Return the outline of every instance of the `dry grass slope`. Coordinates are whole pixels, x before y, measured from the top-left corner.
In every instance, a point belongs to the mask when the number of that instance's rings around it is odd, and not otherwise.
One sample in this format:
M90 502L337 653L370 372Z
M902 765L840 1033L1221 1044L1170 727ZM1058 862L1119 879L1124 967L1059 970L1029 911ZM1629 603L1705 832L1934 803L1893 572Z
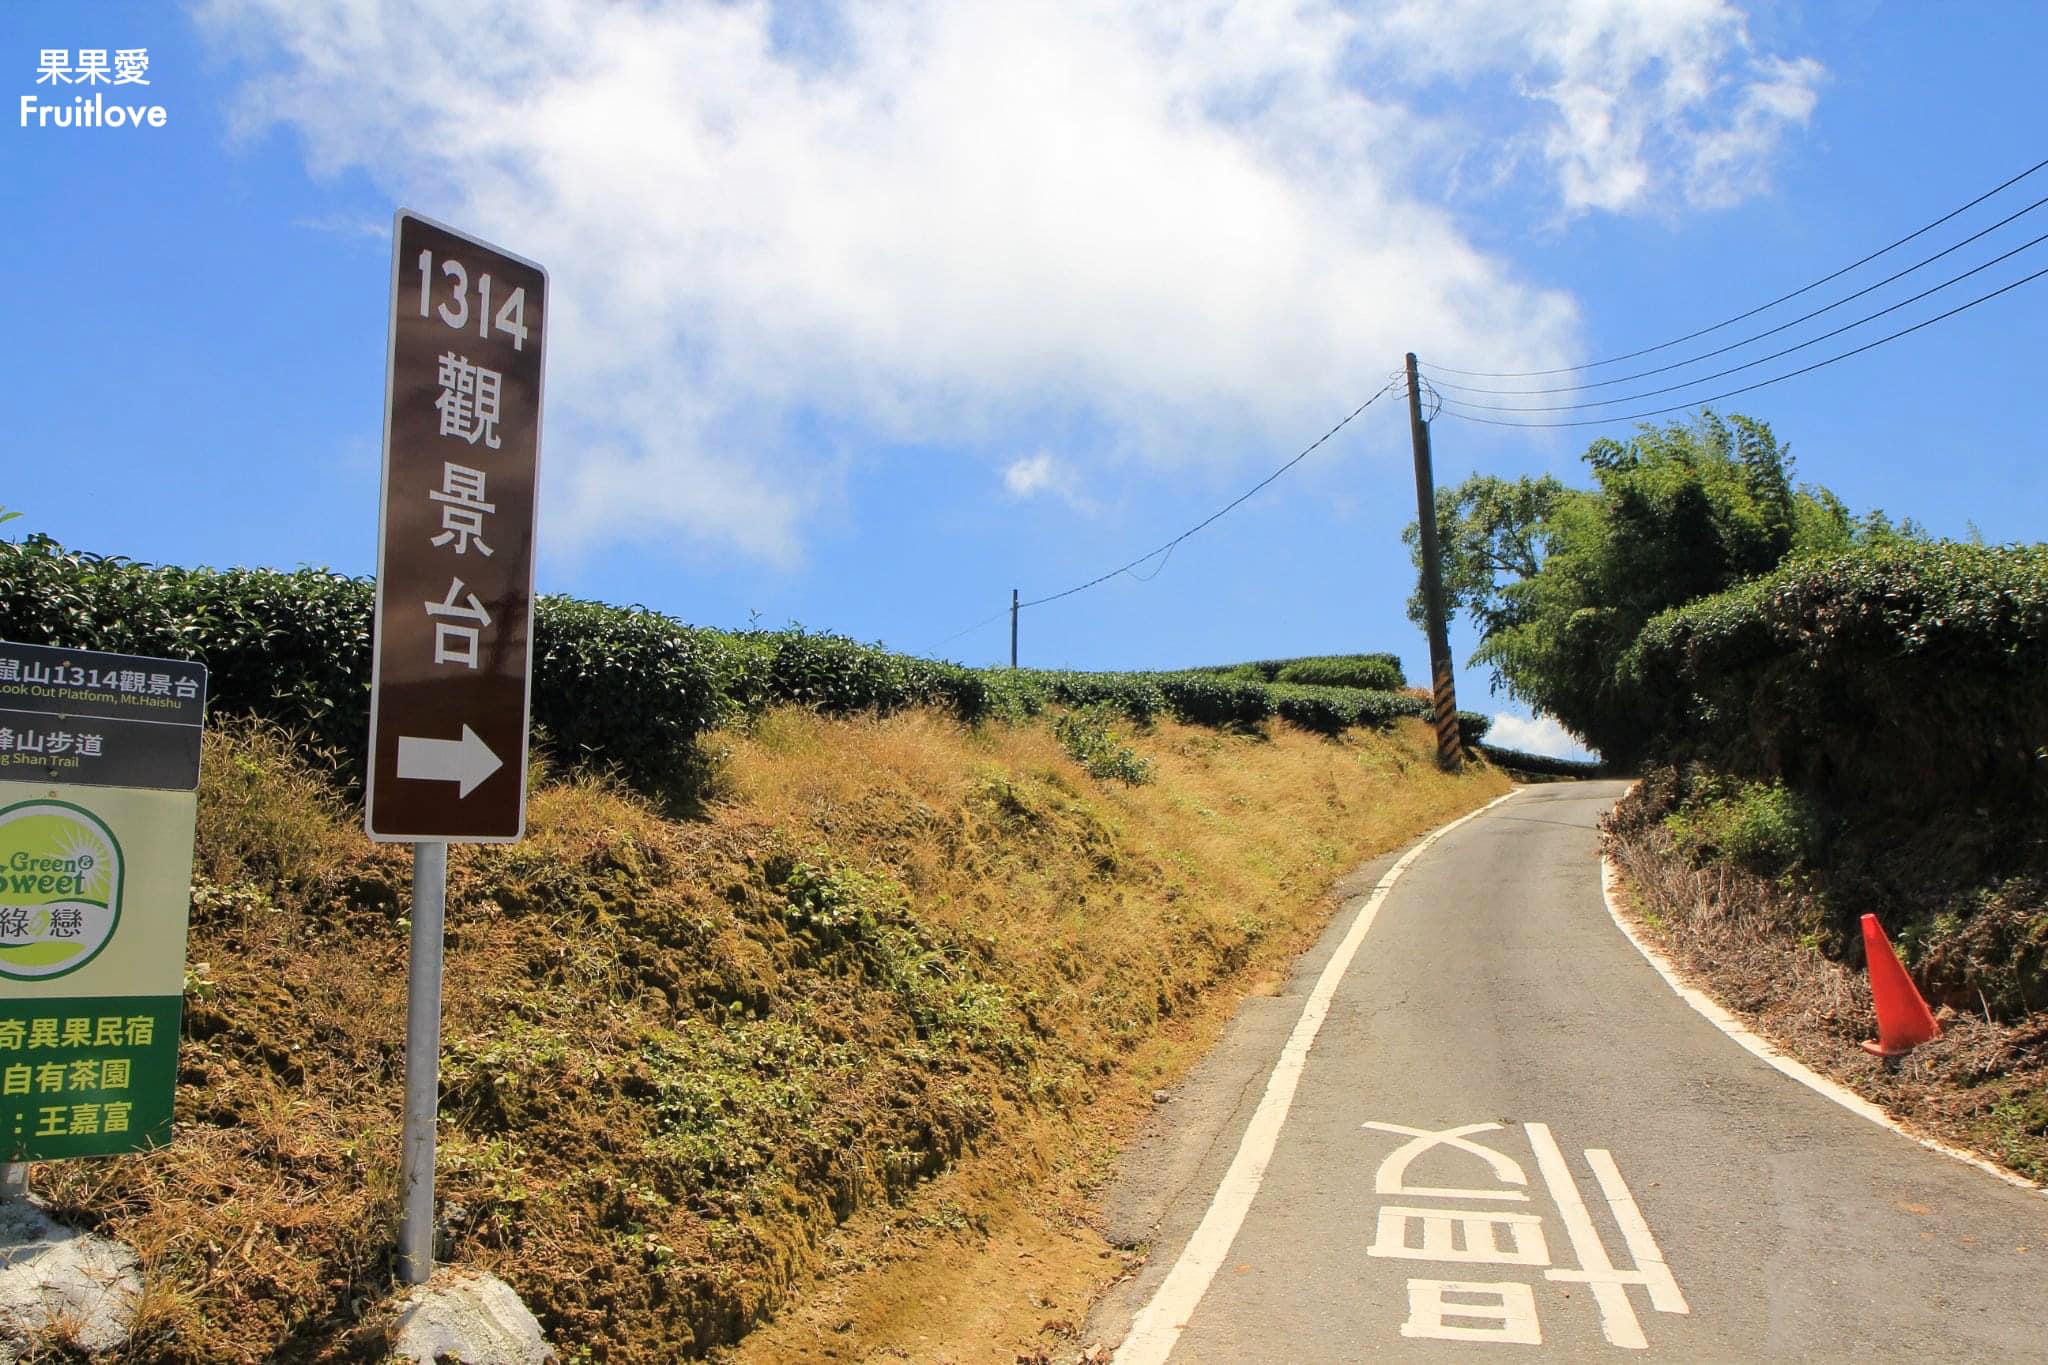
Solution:
M1091 780L1042 725L968 728L928 713L842 721L786 710L712 739L720 780L705 819L681 824L604 783L537 776L526 842L456 849L451 856L440 1175L447 1258L496 1270L518 1288L571 1360L666 1363L739 1340L838 1255L841 1232L956 1178L970 1152L1026 1180L1058 1162L1070 1121L1179 1065L1165 1037L1317 928L1335 875L1505 790L1489 768L1447 778L1432 767L1421 722L1329 740L1283 729L1269 736L1224 735L1163 723L1131 740L1157 772L1143 787ZM248 727L207 738L175 1145L151 1156L42 1166L33 1177L62 1213L137 1244L150 1279L142 1329L126 1359L156 1363L378 1359L369 1313L392 1273L409 856L365 842L331 784L274 731Z

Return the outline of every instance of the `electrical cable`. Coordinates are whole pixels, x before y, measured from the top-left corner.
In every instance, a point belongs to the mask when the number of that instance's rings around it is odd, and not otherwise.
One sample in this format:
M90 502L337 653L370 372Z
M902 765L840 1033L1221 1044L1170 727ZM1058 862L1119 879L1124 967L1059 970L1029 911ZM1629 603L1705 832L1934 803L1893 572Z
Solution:
M1056 601L1102 583L1163 554L1160 566L1149 575L1133 575L1139 582L1150 582L1162 572L1178 545L1247 500L1287 472L1335 435L1406 377L1398 372L1395 377L1361 404L1321 437L1235 500L1200 523L1147 554L1109 573L1059 593L1015 604L957 632L925 650L928 655L954 641L994 623L1012 611Z
M1132 573L1131 577L1137 582L1148 583L1156 579L1164 570L1178 545L1168 547L1165 555L1161 560L1159 565L1151 574L1143 575Z
M1150 552L1116 569L1068 589L1018 604L1019 609L1042 605L1068 597L1112 579L1173 548L1248 500L1301 462L1394 387L1391 380L1318 439L1236 499L1204 520Z
M1423 421L1427 422L1432 421L1442 410L1445 400L1443 395L1430 381L1428 376L1418 372L1418 381L1423 399L1430 403L1429 412Z
M1557 422L1519 422L1474 416L1452 409L1451 414L1465 421L1505 427L1540 428L1563 428L1604 425L1688 411L1698 406L1759 389L1811 372L1923 329L2048 275L2047 267L1928 319L1850 350L1778 376L1677 405L1639 413Z
M1442 365L1434 367L1443 372L1463 376L1500 379L1548 377L1576 373L1632 359L1670 348L1740 322L1828 283L1872 261L1944 224L2048 166L2048 159L2044 159L1947 214L1822 278L1725 320L1662 343L1605 359L1570 367L1528 372L1488 372L1464 370Z
M1617 397L1570 404L1522 406L1499 405L1453 400L1454 408L1488 411L1537 413L1574 411L1637 401L1688 388L1749 369L1819 343L1928 297L2048 240L2048 234L2043 234L2028 242L1917 294L1829 331L1745 363L1660 388Z
M1618 377L1581 384L1544 388L1511 390L1461 385L1438 379L1443 388L1459 392L1506 396L1534 396L1585 391L1669 372L1724 354L1796 326L1892 283L1984 237L2048 203L2047 196L1970 236L1884 279L1777 326L1684 360Z
M1000 611L970 626L958 631L933 645L926 648L923 652L929 654L960 638L979 630L1009 614L1011 608L1005 607Z

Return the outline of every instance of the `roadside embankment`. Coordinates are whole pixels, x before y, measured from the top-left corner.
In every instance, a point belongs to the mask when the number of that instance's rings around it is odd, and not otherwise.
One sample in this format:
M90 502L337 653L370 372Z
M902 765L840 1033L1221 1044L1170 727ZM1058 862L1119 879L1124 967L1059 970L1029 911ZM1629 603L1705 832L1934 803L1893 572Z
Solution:
M1737 783L1709 773L1655 770L1618 805L1607 821L1607 850L1622 874L1625 914L1699 987L1782 1050L1882 1106L1909 1129L1971 1151L2033 1182L2048 1182L2048 1013L2039 975L2048 961L2048 902L2038 870L1991 875L1974 836L1984 823L1975 811L1926 812L1915 829L1844 820L1822 825L1781 788ZM1859 1046L1876 1035L1871 993L1858 942L1843 930L1866 910L1878 913L1936 1012L1943 1034L1889 1067Z
M536 775L525 842L451 850L439 1186L444 1259L492 1271L514 1285L570 1361L669 1362L739 1340L839 1255L834 1238L875 1223L947 1174L1022 1143L1008 1190L967 1182L924 1219L975 1228L990 1201L1064 1160L1086 1117L1166 1082L1181 1057L1163 1039L1305 941L1328 915L1327 886L1352 866L1506 790L1497 771L1437 772L1421 722L1326 737L1275 724L1270 734L1194 729L1169 720L1111 739L1148 765L1141 783L1093 776L1045 722L970 726L929 709L842 720L786 708L705 736L702 814L682 821L595 777ZM129 1359L159 1362L375 1359L364 1316L390 1286L396 1199L409 865L404 849L369 845L335 781L274 729L252 723L209 734L202 779L191 950L174 1145L151 1155L39 1166L33 1180L60 1215L120 1237L140 1250L148 1285Z
M1652 618L1623 659L1620 674L1653 700L1660 760L1609 819L1609 848L1631 881L1646 926L1726 1005L1815 1069L1835 1076L1929 1135L1972 1149L2032 1180L2048 1178L2048 697L2048 545L1990 546L1889 537L1837 553L1788 557L1774 572ZM1874 1032L1860 919L1875 914L1945 1031L1890 1070L1856 1047Z

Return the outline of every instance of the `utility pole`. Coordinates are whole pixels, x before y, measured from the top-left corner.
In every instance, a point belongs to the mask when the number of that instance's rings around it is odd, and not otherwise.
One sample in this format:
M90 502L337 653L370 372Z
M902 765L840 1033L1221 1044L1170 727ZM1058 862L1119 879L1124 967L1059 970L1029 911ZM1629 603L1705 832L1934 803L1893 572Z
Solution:
M1013 587L1011 610L1010 666L1013 671L1018 667L1018 632L1019 610L1019 591Z
M1433 683L1432 723L1436 732L1439 764L1447 768L1461 767L1463 758L1458 722L1440 566L1429 430L1422 414L1416 355L1406 353L1406 372L1418 509L1422 576Z

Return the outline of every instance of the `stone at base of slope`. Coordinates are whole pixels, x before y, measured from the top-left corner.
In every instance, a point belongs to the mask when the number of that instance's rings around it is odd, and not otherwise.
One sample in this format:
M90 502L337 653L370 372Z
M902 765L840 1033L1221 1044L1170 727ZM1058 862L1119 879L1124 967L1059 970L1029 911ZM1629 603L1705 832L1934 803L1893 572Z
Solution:
M393 1359L431 1365L444 1360L460 1361L465 1365L545 1365L558 1359L538 1323L514 1290L499 1278L479 1271L443 1266L425 1284L413 1287L398 1299L388 1337Z
M124 1243L57 1223L28 1199L0 1200L0 1361L13 1361L32 1341L56 1339L96 1353L126 1343L135 1321L144 1287L138 1254Z

